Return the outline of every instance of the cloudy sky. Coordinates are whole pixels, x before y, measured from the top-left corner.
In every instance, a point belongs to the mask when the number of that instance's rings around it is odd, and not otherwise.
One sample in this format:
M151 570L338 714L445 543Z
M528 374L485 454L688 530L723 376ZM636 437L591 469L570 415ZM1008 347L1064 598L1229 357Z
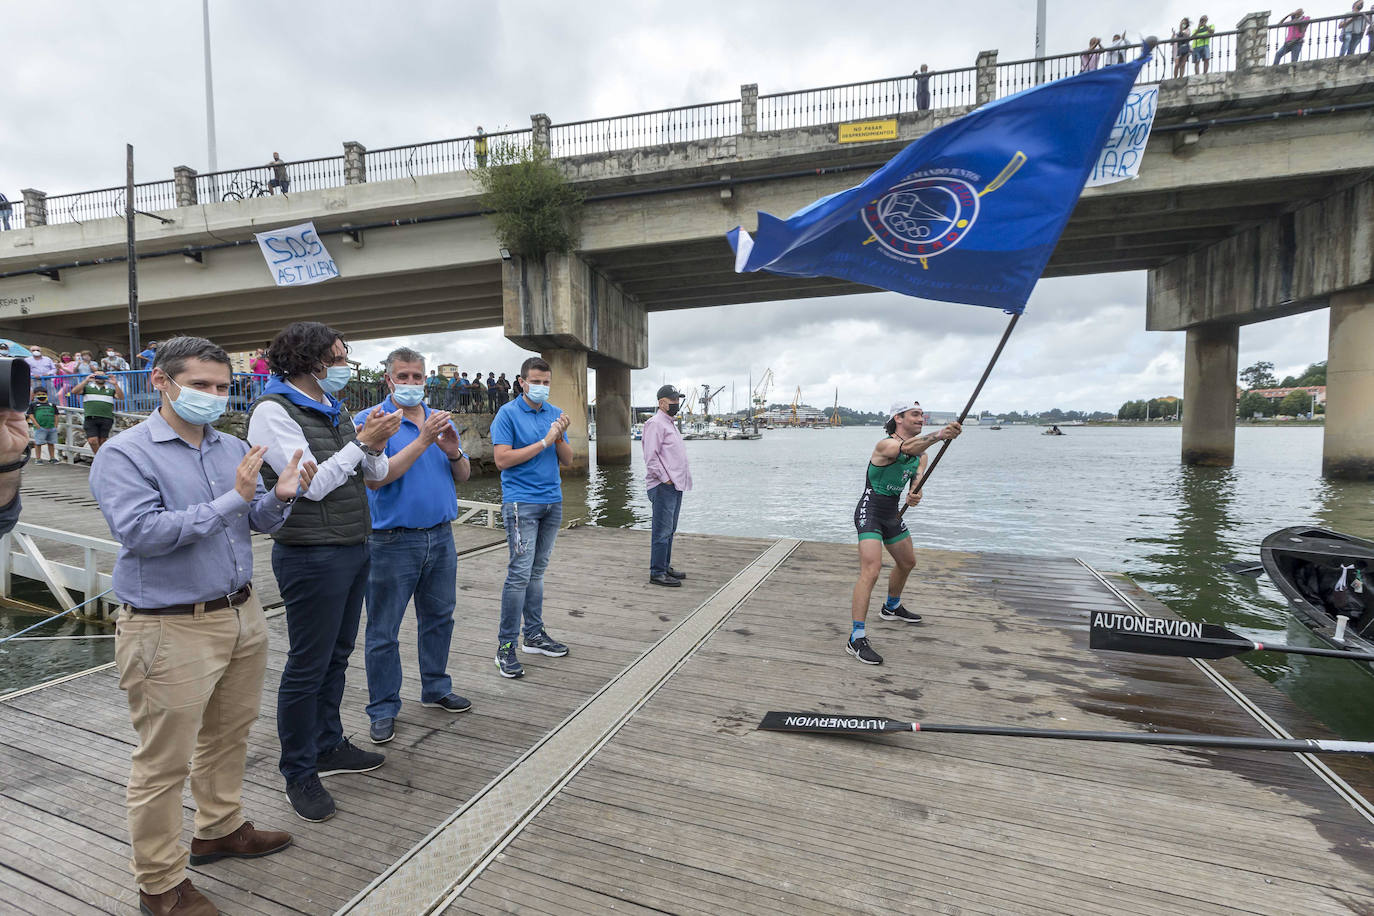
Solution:
M1004 60L1031 57L1034 50L1034 2L983 1L972 16L934 16L934 3L734 2L519 2L307 0L210 0L219 168L263 162L278 150L287 160L339 154L344 139L377 148L529 124L530 113L546 112L556 123L737 97L740 84L755 82L766 93L899 75L925 61L934 70L971 65L979 49L998 48ZM26 186L56 194L123 183L124 143L136 144L140 181L169 175L177 164L207 169L201 6L199 0L140 0L136 3L0 0L6 24L5 131L0 132L0 185L12 199ZM809 402L829 405L838 386L841 403L870 411L913 396L935 410L962 407L1006 320L995 310L873 295L654 314L650 319L650 367L634 376L635 401L646 404L663 379L682 386L735 384L741 406L749 377L771 367L779 381L771 399L788 401L798 385ZM1182 393L1183 335L1144 332L1145 275L1120 274L1042 281L979 406L994 410L1065 408L1113 410L1129 398ZM1082 48L1090 35L1168 33L1168 24L1204 13L1225 30L1258 4L1049 0L1047 43L1050 54ZM1326 313L1319 312L1242 329L1241 365L1270 359L1281 375L1326 357ZM493 329L394 341L354 342L358 357L373 362L400 341L467 367L510 371L526 355Z

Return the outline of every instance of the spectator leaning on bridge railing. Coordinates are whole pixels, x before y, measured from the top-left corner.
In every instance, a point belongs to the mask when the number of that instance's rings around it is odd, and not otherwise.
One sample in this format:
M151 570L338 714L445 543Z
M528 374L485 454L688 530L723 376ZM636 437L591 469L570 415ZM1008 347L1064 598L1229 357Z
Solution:
M1352 7L1350 15L1340 21L1341 48L1339 56L1347 56L1356 53L1361 40L1370 24L1370 16L1363 12L1364 0L1356 0ZM1371 44L1374 44L1374 36L1371 36Z
M1212 54L1211 39L1216 30L1210 23L1206 15L1202 15L1194 32L1191 49L1191 55L1194 67L1194 74L1205 74L1209 72Z
M1302 8L1298 8L1281 19L1279 25L1288 24L1285 36L1285 41L1274 58L1273 66L1278 66L1286 54L1291 54L1291 60L1295 63L1299 60L1307 28L1310 17L1306 16Z
M1185 76L1190 55L1190 43L1191 37L1190 20L1184 16L1176 30L1171 30L1172 42L1174 49L1174 59L1172 75L1175 79Z

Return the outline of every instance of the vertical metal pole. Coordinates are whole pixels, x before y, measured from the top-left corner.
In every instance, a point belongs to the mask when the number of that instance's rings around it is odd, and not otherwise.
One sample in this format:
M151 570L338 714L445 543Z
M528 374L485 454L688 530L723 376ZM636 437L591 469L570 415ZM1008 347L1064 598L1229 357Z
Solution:
M1045 82L1046 30L1046 10L1047 0L1037 0L1035 51L1036 62L1035 67L1035 80L1037 85Z
M138 311L138 299L135 230L134 181L134 156L132 144L126 144L126 256L128 268L128 309L129 355L131 360L136 360L140 350L139 343L140 337Z
M209 0L203 0L203 21L207 135L208 163L210 173L217 172L217 162L212 74L209 14Z

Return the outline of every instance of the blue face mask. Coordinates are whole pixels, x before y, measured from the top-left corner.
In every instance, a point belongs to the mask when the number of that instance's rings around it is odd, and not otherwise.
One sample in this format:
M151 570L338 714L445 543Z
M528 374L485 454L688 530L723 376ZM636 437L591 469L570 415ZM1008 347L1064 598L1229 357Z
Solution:
M405 407L411 407L420 404L424 397L425 390L423 385L398 385L394 386L391 397L395 404Z
M332 394L342 390L353 377L352 368L345 366L332 366L327 368L326 377L317 381L323 391Z
M228 396L216 396L200 390L186 388L173 381L180 390L179 397L171 402L174 412L186 422L196 425L212 424L222 416L227 408Z
M529 400L537 404L541 404L547 401L550 391L550 385L545 385L529 384L525 393Z

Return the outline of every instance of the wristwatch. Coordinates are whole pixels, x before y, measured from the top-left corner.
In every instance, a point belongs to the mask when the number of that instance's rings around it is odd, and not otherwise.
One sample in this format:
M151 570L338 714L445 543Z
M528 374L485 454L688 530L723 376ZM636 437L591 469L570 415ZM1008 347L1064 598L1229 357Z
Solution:
M380 449L375 449L364 444L359 440L359 446L365 454L371 457L380 457L384 452Z
M18 460L0 466L0 473L7 473L17 471L23 467L30 461L32 445L26 445L21 456Z

